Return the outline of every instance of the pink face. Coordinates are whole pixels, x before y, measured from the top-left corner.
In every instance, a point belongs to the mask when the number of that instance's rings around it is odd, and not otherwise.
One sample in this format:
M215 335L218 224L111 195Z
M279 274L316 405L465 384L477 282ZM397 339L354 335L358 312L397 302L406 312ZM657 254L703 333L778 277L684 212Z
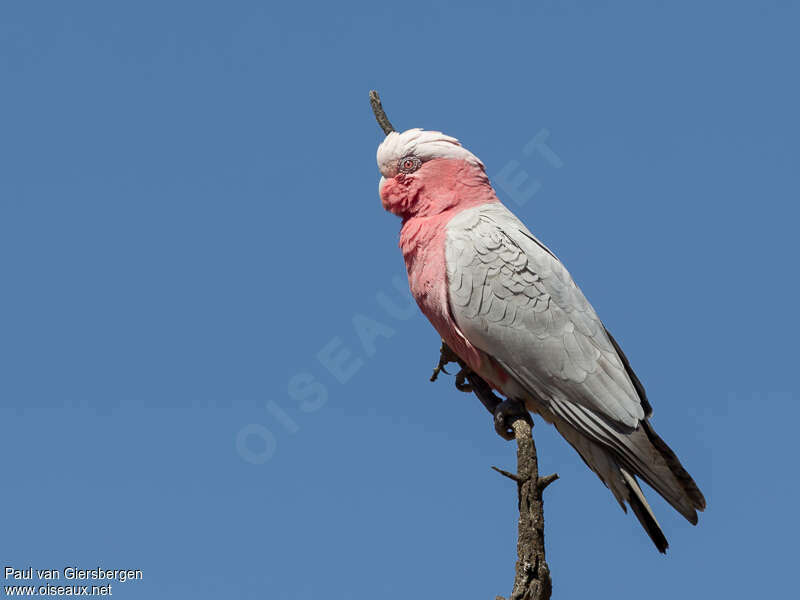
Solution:
M388 179L381 177L380 190L381 202L385 210L402 217L427 213L436 208L442 209L453 204L456 200L453 193L457 180L469 166L463 160L443 158L435 158L424 162L416 157L406 157L400 161L396 175Z
M386 210L404 218L437 214L469 199L470 193L465 187L487 182L481 161L459 144L458 140L439 132L413 129L400 133L390 132L378 149L377 160L382 175L379 187L382 204Z
M394 169L390 169L388 174L395 174L389 179L381 178L380 191L381 198L384 209L399 216L403 216L409 213L415 203L420 188L420 184L424 178L424 173L418 173L423 166L422 160L417 156L410 154L397 160Z

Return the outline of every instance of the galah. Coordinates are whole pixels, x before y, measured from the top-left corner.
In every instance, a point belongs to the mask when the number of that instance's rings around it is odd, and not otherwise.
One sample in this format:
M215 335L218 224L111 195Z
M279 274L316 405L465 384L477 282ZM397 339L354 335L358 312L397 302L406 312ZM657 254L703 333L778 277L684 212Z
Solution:
M610 490L625 512L627 502L659 551L665 552L669 545L637 481L644 480L692 524L697 524L697 513L707 505L696 483L648 421L653 412L643 387L620 348L563 265L496 196L482 162L454 138L437 131L412 129L402 132L391 131L376 151L380 175L379 193L384 208L402 219L399 245L404 256L410 289L420 308L449 347L474 371L498 391L554 425Z

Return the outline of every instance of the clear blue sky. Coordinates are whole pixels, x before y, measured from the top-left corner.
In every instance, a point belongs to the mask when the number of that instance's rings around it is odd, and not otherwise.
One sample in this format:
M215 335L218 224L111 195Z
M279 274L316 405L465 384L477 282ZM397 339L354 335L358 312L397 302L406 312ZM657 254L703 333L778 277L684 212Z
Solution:
M427 382L438 355L438 337L391 283L405 274L397 243L399 222L380 208L374 153L382 136L368 108L367 91L377 87L396 126L439 129L456 136L483 160L493 178L507 167L540 187L525 204L498 193L565 263L631 359L655 407L655 423L706 492L710 507L694 529L648 490L672 549L663 558L574 452L543 423L534 428L543 471L562 475L546 494L547 544L557 597L661 598L786 596L796 567L800 489L797 479L797 267L800 11L792 2L471 2L385 3L141 2L5 2L0 10L0 350L1 564L20 567L142 568L145 580L115 587L118 598L401 599L424 597L490 598L510 592L515 554L516 490L488 467L513 468L513 446L499 440L478 401L453 389L451 379ZM319 354L348 350L352 374L342 383L320 362ZM366 348L355 331L365 316L381 323L385 335ZM556 157L522 149L539 133Z

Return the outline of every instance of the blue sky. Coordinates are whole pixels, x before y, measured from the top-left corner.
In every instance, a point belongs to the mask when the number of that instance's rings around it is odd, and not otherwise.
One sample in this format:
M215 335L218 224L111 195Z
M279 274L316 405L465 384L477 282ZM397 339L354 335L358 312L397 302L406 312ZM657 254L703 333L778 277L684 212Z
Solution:
M489 417L474 398L455 392L450 379L427 382L438 355L438 337L405 296L397 220L379 206L374 152L382 136L368 108L367 90L378 88L395 126L439 129L457 137L483 160L494 179L505 170L527 178L522 196L497 185L501 198L561 257L632 361L655 407L654 425L680 455L710 501L695 529L646 489L672 547L664 558L555 431L540 422L535 429L542 470L562 475L546 494L546 535L556 597L682 597L782 595L789 589L798 534L795 424L800 416L797 370L797 224L800 86L796 75L800 10L791 2L474 2L380 3L142 2L5 2L0 10L0 276L0 449L3 493L0 561L5 566L143 569L144 579L115 586L118 598L327 598L492 597L510 592L515 554L516 490L488 467L513 468L514 448L493 434ZM349 376L336 378L319 355L348 351ZM366 347L356 331L365 318L380 322L384 335ZM553 155L522 150L534 139L545 139Z

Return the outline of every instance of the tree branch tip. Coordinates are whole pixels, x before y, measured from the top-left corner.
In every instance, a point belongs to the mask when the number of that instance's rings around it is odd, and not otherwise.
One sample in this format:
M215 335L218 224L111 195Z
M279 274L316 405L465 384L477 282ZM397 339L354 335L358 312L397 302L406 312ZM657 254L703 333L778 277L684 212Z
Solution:
M395 130L388 118L382 106L379 94L376 90L370 90L369 94L370 104L376 119L383 132L387 135Z
M557 473L553 473L543 477L538 478L537 486L541 492L543 490L555 481L559 479L559 475Z
M495 466L491 466L492 469L498 473L518 483L520 483L521 480L519 476L499 468Z

